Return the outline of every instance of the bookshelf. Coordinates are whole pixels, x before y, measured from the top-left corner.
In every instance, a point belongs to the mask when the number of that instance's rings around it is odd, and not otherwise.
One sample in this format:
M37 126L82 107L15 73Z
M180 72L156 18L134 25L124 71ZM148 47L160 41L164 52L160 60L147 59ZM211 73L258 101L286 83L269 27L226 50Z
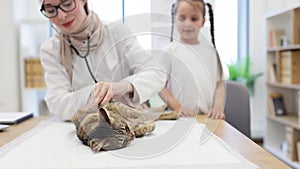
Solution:
M50 27L49 22L44 20L33 19L31 20L24 20L20 21L18 28L18 41L19 53L18 51L19 59L19 66L20 88L20 95L21 111L28 111L33 112L35 116L46 114L48 110L46 108L44 100L45 92L45 87L43 70L40 63L39 56L39 51L40 45L50 37Z
M300 143L300 3L299 5L271 13L266 16L266 35L267 41L266 45L267 69L268 75L266 84L267 88L267 94L268 104L264 142L264 148L294 168L300 168L300 148L297 147L297 143ZM278 107L277 103L271 99L278 99L282 101L286 114L282 115L278 114L274 108ZM282 103L280 103L280 107L282 107Z

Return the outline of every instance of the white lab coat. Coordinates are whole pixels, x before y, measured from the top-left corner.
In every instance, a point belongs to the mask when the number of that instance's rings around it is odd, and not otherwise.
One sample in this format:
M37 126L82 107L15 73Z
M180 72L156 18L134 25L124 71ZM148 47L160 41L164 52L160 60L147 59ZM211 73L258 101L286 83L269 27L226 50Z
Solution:
M123 24L114 24L104 25L104 38L101 47L90 52L87 59L92 71L98 82L102 81L117 82L125 78L133 84L134 88L134 97L130 100L128 96L124 96L124 100L130 101L131 104L136 103L141 103L147 100L153 95L158 92L164 87L166 76L163 72L156 72L160 69L151 69L156 66L151 62L152 57L144 51L138 43L136 39L129 31L127 27ZM73 51L73 71L72 84L65 69L61 63L60 65L60 53L58 36L54 36L41 46L40 52L41 62L44 69L47 90L45 98L50 112L55 114L64 120L68 120L73 116L77 109L85 104L93 88L95 83L89 73L84 59L80 58Z

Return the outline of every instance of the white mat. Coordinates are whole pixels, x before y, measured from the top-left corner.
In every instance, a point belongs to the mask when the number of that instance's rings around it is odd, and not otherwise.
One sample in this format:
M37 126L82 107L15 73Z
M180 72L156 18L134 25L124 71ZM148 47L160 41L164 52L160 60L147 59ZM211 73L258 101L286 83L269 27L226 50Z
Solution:
M73 123L55 122L43 122L37 127L6 145L0 149L0 168L36 168L40 169L49 168L95 168L116 169L120 168L133 169L139 168L152 169L159 167L159 169L171 169L187 168L192 169L197 168L214 169L218 168L239 169L255 169L259 168L254 164L247 160L237 152L224 143L221 139L213 135L203 143L199 143L201 133L209 130L204 130L204 125L198 123L192 119L181 118L179 121L158 121L154 133L145 137L136 139L127 147L120 150L107 152L93 153L90 148L84 145L77 139Z

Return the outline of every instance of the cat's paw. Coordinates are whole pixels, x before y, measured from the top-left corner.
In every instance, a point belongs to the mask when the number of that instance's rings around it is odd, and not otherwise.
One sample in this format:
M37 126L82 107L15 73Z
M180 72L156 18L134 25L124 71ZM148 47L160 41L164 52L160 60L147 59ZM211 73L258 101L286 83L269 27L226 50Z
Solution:
M161 113L159 117L158 116L157 120L176 120L180 118L180 113L175 111L166 111L162 113Z
M102 147L103 143L101 140L96 139L92 139L89 143L89 145L92 151L95 152L95 153L100 151Z
M151 123L140 124L136 129L134 132L136 137L141 137L147 134L152 132L155 128L155 123L153 122L149 122Z

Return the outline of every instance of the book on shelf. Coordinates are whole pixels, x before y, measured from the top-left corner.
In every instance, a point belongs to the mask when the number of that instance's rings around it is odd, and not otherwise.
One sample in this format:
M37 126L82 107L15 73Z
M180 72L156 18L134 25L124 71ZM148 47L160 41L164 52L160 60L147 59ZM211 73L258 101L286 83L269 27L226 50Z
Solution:
M284 51L280 53L280 78L281 83L288 84L300 84L300 51Z
M274 62L273 63L269 63L268 68L268 77L270 82L278 82L277 64Z
M288 126L286 126L285 129L285 139L287 143L287 156L290 160L295 161L299 160L298 159L297 146L297 142L299 141L300 137L300 131L292 127Z
M28 57L24 59L24 69L25 75L24 73L25 79L25 87L28 88L41 88L45 87L44 76L44 74L42 66L38 57Z
M269 46L272 47L276 47L284 45L282 43L283 37L285 37L285 31L282 29L273 29L269 30Z
M270 116L271 115L276 115L278 116L285 115L287 114L284 102L283 96L279 93L273 93L269 95L268 103L269 109Z

